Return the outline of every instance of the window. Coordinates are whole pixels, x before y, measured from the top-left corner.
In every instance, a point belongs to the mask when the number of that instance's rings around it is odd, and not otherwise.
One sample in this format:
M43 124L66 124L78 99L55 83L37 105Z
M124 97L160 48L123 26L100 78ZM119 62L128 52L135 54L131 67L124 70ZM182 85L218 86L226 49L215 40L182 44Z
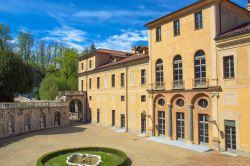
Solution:
M92 100L92 96L89 96L89 100L91 101Z
M125 96L121 96L121 101L125 101Z
M174 81L178 80L182 80L183 78L183 70L182 61L182 57L180 55L176 55L178 56L175 56L173 63L173 69L174 77Z
M84 88L83 87L84 82L85 81L81 80L81 90L82 92Z
M163 61L160 59L158 59L156 63L156 81L157 85L163 85L164 78L163 77Z
M203 27L203 17L202 19L203 15L202 17L202 11L198 11L200 12L196 12L195 15L195 28L196 30L204 28Z
M184 105L184 100L183 99L179 99L176 101L176 105L180 107L183 107Z
M165 112L163 111L158 111L158 133L160 136L165 135Z
M123 114L121 114L121 128L125 128L125 115Z
M89 63L89 67L91 70L92 66L92 60L90 60Z
M199 114L199 140L200 144L205 144L209 143L209 118L207 114Z
M93 88L92 87L92 81L90 77L89 82L89 89Z
M160 26L156 28L156 40L157 42L161 41L161 26Z
M208 105L208 101L205 99L200 99L198 103L199 106L203 108L206 108Z
M141 71L141 85L145 85L146 81L146 71L147 70L143 69Z
M120 79L121 83L121 87L124 87L125 83L125 77L124 73L121 73L121 81Z
M206 63L205 52L201 50L200 50L196 52L195 57L195 79L198 80L202 81L202 80L206 79Z
M113 73L112 78L112 87L115 87L115 75Z
M223 57L223 62L224 74L224 78L228 79L233 78L234 78L234 58L231 54L231 56L227 56Z
M141 97L141 102L146 102L146 97L147 96L143 95Z
M158 105L163 106L165 105L165 100L161 98L161 99L158 100Z
M100 77L97 77L97 89L101 88L100 87Z
M112 127L115 126L115 110L112 110Z
M100 110L101 109L97 108L97 123L100 123Z
M176 117L177 127L176 126L177 134L177 139L182 140L185 138L185 124L184 113L177 113Z
M81 63L81 70L85 69L84 68L84 63Z
M174 36L179 36L180 34L180 20L178 20L180 19L176 20L173 22L174 26Z
M141 133L146 133L146 113L144 110L142 114L141 112Z

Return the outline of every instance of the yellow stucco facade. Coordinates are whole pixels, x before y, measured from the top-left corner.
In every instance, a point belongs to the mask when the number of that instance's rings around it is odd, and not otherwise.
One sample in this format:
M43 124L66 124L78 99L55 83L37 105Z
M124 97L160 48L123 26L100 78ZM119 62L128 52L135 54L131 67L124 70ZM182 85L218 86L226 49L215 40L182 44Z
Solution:
M250 22L250 12L229 1L211 0L197 2L177 11L164 16L145 25L148 29L149 52L148 56L139 53L129 54L119 53L119 57L115 52L101 53L97 52L81 57L79 61L79 90L88 92L88 104L91 111L92 123L117 128L123 128L134 133L141 133L151 136L158 136L173 140L177 140L193 144L204 145L218 150L234 152L241 155L250 156L250 105L248 100L250 96L250 59L249 32L243 35L236 35L232 37L219 37L225 34L231 35L234 28ZM142 85L142 70L145 70L145 81ZM124 86L121 86L121 73L124 73ZM113 82L112 77L115 77L115 87ZM229 55L234 57L222 58ZM97 89L97 85L98 79L100 84ZM139 57L134 59L130 57Z

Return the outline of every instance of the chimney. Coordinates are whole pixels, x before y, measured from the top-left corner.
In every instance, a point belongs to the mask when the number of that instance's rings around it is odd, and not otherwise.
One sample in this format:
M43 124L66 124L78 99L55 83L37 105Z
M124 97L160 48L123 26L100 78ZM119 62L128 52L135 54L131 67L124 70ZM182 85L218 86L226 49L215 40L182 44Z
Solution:
M133 47L131 52L134 54L148 54L148 47L146 46L136 46L134 47Z
M250 0L248 0L247 6L247 10L250 11Z

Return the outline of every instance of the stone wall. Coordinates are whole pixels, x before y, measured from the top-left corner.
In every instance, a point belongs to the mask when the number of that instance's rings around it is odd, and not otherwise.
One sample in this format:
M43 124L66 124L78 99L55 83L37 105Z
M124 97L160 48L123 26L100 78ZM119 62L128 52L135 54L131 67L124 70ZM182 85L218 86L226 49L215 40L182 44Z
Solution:
M26 103L0 103L0 138L2 138L23 133L35 131L43 129L69 125L69 108L67 102L28 102Z

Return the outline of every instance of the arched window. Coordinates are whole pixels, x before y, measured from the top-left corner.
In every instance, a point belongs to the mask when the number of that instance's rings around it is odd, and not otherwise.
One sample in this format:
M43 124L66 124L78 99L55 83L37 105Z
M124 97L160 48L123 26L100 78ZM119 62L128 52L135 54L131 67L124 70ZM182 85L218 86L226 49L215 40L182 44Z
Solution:
M195 57L195 80L197 80L203 82L205 79L206 81L206 63L205 52L202 50L200 50L196 52Z
M54 126L56 127L60 126L61 118L61 114L59 112L55 112L54 119Z
M173 61L173 65L174 81L178 80L182 80L183 78L183 72L182 61L182 57L179 55L175 56L175 57Z
M158 86L162 86L163 84L164 79L163 74L163 61L160 59L158 59L156 63L156 85Z

